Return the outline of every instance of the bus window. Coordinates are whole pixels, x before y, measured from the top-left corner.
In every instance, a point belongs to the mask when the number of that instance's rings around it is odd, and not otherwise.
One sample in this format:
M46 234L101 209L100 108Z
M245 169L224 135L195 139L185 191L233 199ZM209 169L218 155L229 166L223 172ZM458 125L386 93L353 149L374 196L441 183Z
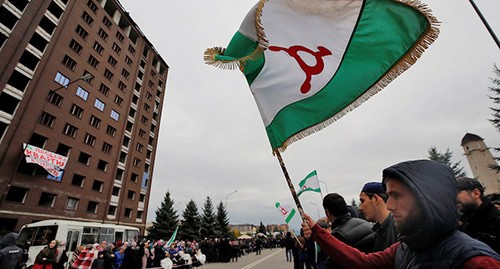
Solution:
M123 237L123 232L118 232L118 230L115 234L115 242L124 242Z
M74 252L77 249L78 245L78 240L80 235L80 231L76 231L70 230L69 232L68 230L67 238L66 243L67 241L66 247L66 251Z
M83 227L82 240L82 242L81 243L85 245L87 244L91 244L98 243L99 228L97 227Z
M18 239L18 245L25 245L27 244L31 246L48 245L50 241L54 240L56 235L57 229L58 227L55 225L51 226L35 227L30 228L26 228L22 230L20 235Z
M132 241L136 241L137 243L138 239L138 232L134 230L126 230L126 241L130 242Z
M112 228L100 228L99 238L99 242L105 241L108 242L114 242L114 229Z

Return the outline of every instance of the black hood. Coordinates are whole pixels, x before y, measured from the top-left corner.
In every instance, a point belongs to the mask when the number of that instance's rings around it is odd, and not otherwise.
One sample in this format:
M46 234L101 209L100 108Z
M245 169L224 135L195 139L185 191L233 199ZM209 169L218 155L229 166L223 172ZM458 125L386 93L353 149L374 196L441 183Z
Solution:
M417 160L404 162L394 165L383 170L383 183L386 178L392 178L400 180L413 191L416 196L422 210L425 224L417 228L414 233L402 236L401 240L414 249L424 248L430 244L453 231L458 230L459 214L456 204L457 188L457 184L454 173L450 167L441 163L429 160Z
M17 233L12 232L7 234L0 239L0 247L3 248L9 246L17 245L16 244L16 242L18 235Z

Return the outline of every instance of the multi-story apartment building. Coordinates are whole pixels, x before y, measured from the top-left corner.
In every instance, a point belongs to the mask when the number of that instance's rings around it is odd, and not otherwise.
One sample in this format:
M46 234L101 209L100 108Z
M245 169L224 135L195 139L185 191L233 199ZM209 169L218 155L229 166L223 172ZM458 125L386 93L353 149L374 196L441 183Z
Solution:
M0 233L19 229L23 224L50 218L116 223L135 226L144 230L164 96L169 67L117 0L0 0L0 96ZM31 145L68 158L62 175L51 175L39 165L26 162L24 151Z

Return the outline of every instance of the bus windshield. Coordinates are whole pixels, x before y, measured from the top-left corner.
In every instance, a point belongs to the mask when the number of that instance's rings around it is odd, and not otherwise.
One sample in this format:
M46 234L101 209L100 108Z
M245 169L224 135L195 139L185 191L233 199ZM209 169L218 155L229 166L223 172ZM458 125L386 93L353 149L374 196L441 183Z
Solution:
M31 227L22 229L17 240L18 246L27 246L27 245L31 246L48 245L51 241L55 239L56 234L58 227L57 225L51 225L53 226Z

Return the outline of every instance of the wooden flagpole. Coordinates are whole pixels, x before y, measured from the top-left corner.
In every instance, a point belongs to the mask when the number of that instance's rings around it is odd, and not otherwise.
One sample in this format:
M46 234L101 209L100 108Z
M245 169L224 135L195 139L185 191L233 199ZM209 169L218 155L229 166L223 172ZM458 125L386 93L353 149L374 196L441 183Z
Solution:
M287 183L290 191L291 193L300 215L302 219L302 213L304 212L299 199L296 192L292 182L290 178L283 160L278 150L275 150L274 153L275 153L277 157L281 167ZM302 220L305 221L304 217Z

